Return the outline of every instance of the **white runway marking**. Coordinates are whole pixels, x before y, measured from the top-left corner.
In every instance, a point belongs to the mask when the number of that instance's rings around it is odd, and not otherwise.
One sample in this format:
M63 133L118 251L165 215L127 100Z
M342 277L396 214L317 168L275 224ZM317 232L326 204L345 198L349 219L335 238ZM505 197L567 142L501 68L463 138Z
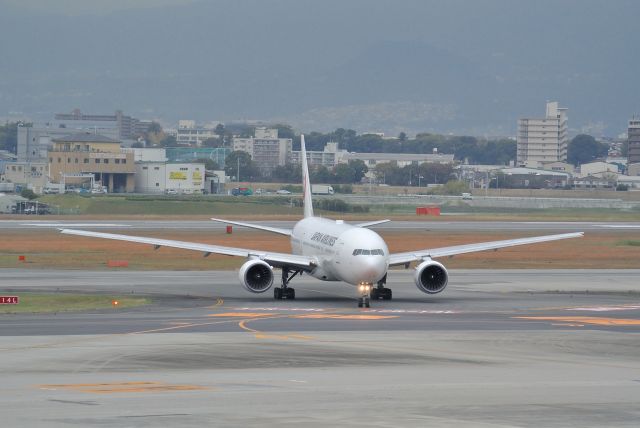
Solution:
M21 223L21 226L26 226L49 227L131 227L130 225L122 224L100 223Z
M637 228L640 228L640 225L610 225L606 224L608 225L599 225L600 227L611 228L622 228L620 229L629 228L633 229Z
M412 314L457 314L461 313L460 311L448 310L421 310L399 309L370 309L365 312L376 313ZM253 311L262 311L285 312L289 311L292 312L324 312L328 309L316 308L300 308L278 307L235 307L234 310Z
M640 303L635 305L631 305L609 306L598 306L590 307L568 308L564 310L571 311L583 311L600 312L617 311L636 310L640 309Z

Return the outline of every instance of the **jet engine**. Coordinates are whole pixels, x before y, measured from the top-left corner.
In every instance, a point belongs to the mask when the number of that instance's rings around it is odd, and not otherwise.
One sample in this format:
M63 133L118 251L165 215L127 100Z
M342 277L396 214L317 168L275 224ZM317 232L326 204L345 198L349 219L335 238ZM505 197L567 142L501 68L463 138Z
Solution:
M429 294L436 294L442 292L445 288L448 282L448 274L446 268L440 263L430 260L426 260L417 266L414 275L414 279L418 289L423 292Z
M240 281L248 291L255 293L262 293L268 290L272 287L274 279L273 271L271 266L262 260L253 259L255 260L250 260L243 264L239 271L239 275Z

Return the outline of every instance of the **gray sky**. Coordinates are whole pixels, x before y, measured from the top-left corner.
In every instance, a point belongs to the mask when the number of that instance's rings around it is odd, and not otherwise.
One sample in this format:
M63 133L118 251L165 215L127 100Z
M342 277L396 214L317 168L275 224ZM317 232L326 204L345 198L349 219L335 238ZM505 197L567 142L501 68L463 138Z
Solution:
M546 100L556 100L569 109L570 126L575 130L614 135L622 132L630 115L640 112L640 91L637 84L640 61L635 54L640 41L637 30L640 2L629 0L608 1L590 0L446 0L224 0L194 1L186 0L90 1L0 0L3 12L0 17L0 117L24 115L40 119L78 107L90 112L110 112L119 108L130 114L173 122L185 117L201 121L247 119L276 119L290 122L302 130L327 130L340 126L397 133L401 130L482 134L514 134L517 117L543 114Z

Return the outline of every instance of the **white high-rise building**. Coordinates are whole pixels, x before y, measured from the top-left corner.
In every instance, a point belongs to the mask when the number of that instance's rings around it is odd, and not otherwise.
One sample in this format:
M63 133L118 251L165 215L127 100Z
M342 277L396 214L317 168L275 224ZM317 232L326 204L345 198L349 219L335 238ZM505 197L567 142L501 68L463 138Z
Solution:
M546 116L543 118L523 118L518 120L517 149L517 165L535 167L551 162L565 162L567 158L568 132L567 131L567 109L558 107L558 102L548 102L546 105Z
M244 138L233 137L233 151L244 151L250 154L252 159L261 171L261 173L268 176L277 166L284 166L287 160L291 158L292 148L292 139L288 138L278 138L278 129L273 129L262 127L256 127L254 137Z

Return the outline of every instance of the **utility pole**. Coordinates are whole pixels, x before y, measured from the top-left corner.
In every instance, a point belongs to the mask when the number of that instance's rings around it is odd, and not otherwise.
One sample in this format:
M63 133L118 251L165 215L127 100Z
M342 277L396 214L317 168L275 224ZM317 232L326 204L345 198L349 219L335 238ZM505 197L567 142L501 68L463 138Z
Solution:
M237 181L239 184L240 180L240 164L239 157L237 157Z

